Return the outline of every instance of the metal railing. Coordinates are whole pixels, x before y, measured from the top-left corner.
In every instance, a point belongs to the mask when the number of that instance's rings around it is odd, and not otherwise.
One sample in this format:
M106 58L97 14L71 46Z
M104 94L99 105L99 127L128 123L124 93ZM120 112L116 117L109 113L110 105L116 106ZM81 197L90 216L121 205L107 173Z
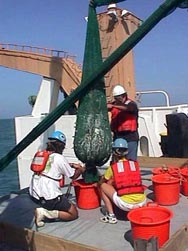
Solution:
M76 56L72 55L71 55L67 52L59 50L55 50L53 49L40 47L24 45L10 44L0 43L0 50L18 51L20 51L28 53L40 54L53 57L68 58L70 58L74 60Z
M142 91L136 92L136 99L138 103L141 103L141 96L144 94L160 94L164 95L166 103L165 105L168 107L170 106L170 101L169 96L167 92L162 90L150 90L146 91Z

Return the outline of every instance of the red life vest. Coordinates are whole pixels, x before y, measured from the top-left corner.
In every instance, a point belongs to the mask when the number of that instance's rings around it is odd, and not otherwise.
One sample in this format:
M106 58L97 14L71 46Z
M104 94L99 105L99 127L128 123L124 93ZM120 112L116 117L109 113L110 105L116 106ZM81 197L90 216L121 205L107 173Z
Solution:
M136 131L137 129L137 115L135 114L131 114L131 113L127 111L123 111L117 108L113 107L111 110L111 129L113 132L130 131ZM129 99L124 103L127 105L132 101Z
M48 160L49 158L49 156L52 152L44 150L40 151L37 151L35 154L31 164L31 167L30 167L32 171L36 173L40 173L44 171Z
M139 166L137 161L123 161L121 162L117 162L113 164L112 165L112 169L114 176L114 180L115 186L117 190L118 195L121 196L126 194L137 193L143 193L144 191L142 184L140 170L139 171Z
M31 164L30 169L34 172L39 175L42 175L49 178L54 180L59 181L60 188L61 187L65 186L64 185L64 176L63 174L61 179L55 179L49 176L42 172L45 170L49 157L49 156L52 152L45 150L41 150L43 151L37 151L35 154Z

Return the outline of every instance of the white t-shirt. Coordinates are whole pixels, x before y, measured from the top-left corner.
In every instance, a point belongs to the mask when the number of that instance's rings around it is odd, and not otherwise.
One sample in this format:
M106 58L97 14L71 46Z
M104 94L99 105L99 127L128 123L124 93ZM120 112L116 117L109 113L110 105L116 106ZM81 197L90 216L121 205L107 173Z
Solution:
M53 199L62 194L61 188L60 188L58 179L61 179L63 174L64 175L69 178L73 176L75 171L69 164L65 157L63 155L56 153L52 153L49 158L50 163L51 167L50 170L45 174L48 176L52 178L57 179L57 181L41 175L38 175L34 174L32 178L29 190L30 195L37 199L39 199L39 197L43 197L47 200Z

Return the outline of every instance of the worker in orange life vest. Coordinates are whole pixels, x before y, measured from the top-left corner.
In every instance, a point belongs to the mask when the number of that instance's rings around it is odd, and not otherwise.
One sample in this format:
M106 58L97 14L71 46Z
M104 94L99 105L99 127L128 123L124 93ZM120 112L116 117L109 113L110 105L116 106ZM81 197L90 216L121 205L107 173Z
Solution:
M138 164L138 162L125 159L128 153L128 145L126 140L122 138L118 138L113 142L112 149L112 162L105 172L102 178L100 187L102 199L104 202L106 210L106 214L100 220L105 223L110 223L112 224L117 223L117 219L114 213L113 207L113 203L119 208L125 211L129 211L132 209L144 206L146 203L146 196L144 192L144 189L142 185L141 176Z
M111 114L111 129L113 133L113 139L119 138L123 138L127 140L128 144L129 151L127 157L128 159L133 160L137 160L137 154L139 137L138 130L138 108L136 103L128 98L126 90L120 85L116 85L113 90L113 94L114 100L112 103L108 103L107 106L108 110Z
M64 134L60 131L54 131L48 139L46 150L50 152L49 159L44 170L41 174L37 172L34 172L29 189L29 192L32 200L40 206L35 210L35 222L38 227L41 227L45 225L45 218L52 219L60 219L65 221L69 221L74 220L78 217L78 211L75 205L71 202L68 199L63 193L60 186L59 180L63 175L74 180L78 178L85 170L85 168L79 164L74 163L70 164L62 154L66 144L66 138Z

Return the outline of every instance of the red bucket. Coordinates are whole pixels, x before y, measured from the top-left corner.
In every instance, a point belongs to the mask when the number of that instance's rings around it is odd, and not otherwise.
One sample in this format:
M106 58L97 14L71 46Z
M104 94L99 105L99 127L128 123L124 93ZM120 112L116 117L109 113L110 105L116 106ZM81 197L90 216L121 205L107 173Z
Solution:
M159 246L160 247L169 239L170 225L170 219L172 218L173 214L170 210L164 207L156 206L155 207L151 206L147 206L140 208L134 209L129 212L127 216L130 221L131 225L132 233L133 240L139 239L139 238L147 240L151 238L152 237L156 237L158 238Z
M186 196L188 196L188 167L184 168L181 169L182 181L182 194Z
M154 168L152 171L153 175L163 174L167 173L173 176L177 176L177 178L180 173L180 168L173 166L169 165L167 166L163 166Z
M99 189L96 183L85 183L83 179L79 179L81 180L76 180L72 182L72 186L73 185L75 189L75 193L77 202L77 206L81 209L92 209L97 208L100 206L101 200Z
M171 174L161 174L159 175L155 175L152 177L153 187L155 199L156 202L161 205L173 205L178 203L179 202L180 192L180 178L175 177L170 175Z

